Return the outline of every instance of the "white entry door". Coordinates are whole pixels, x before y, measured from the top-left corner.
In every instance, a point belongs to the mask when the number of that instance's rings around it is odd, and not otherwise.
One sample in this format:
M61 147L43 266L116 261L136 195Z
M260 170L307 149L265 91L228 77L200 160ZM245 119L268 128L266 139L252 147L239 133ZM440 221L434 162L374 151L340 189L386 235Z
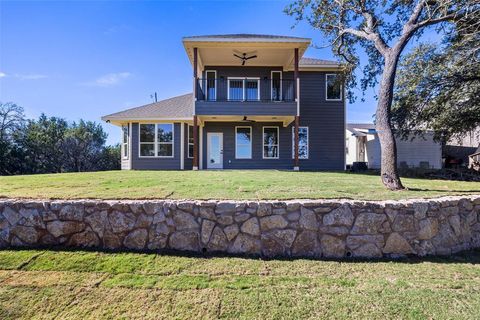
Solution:
M207 133L207 169L223 169L223 133Z

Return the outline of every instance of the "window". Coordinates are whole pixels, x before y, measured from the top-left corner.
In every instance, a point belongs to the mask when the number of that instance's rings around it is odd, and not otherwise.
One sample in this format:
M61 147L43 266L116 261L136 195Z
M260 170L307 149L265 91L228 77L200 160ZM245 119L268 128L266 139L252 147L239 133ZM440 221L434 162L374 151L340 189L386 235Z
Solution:
M263 127L263 158L266 159L278 159L279 157L279 127Z
M193 158L194 152L194 150L193 145L194 147L193 129L194 127L189 125L188 128L188 158Z
M139 151L140 157L173 157L173 124L140 124Z
M271 74L271 97L272 101L281 101L282 99L282 72L280 71L272 71Z
M128 124L126 125L122 125L122 156L124 159L128 159L129 155L129 151L128 147L129 141L129 126Z
M256 100L260 100L259 93L259 80L250 79L246 79L245 82L245 88L246 86L245 93L246 97L243 99L249 101Z
M155 124L140 124L140 144L139 142L140 150L140 156L145 157L151 157L155 156Z
M342 91L341 78L339 75L335 74L326 74L326 100L329 100L338 101L342 100Z
M227 99L233 101L255 101L260 100L260 89L259 78L228 78L228 95Z
M207 70L209 71L205 71L206 75L206 100L211 101L215 101L216 99L216 71Z
M157 124L157 145L158 143L157 156L160 157L173 157L173 124Z
M252 127L236 127L236 136L235 141L236 145L235 154L236 159L252 159Z
M299 159L308 159L309 155L309 134L308 127L299 127ZM292 158L296 157L295 156L295 127L292 127Z

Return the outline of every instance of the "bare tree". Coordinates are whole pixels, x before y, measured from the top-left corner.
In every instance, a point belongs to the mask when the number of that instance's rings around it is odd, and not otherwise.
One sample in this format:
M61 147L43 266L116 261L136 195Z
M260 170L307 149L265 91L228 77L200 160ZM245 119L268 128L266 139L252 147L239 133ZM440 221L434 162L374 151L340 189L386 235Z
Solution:
M5 103L0 103L0 141L4 141L8 136L24 122L24 112L23 108L11 102Z
M377 77L380 77L377 107L375 117L381 148L382 157L381 162L381 176L383 184L391 190L399 190L404 189L397 170L395 139L391 124L391 110L397 66L401 55L407 45L412 38L421 36L426 27L435 25L446 33L453 31L458 21L473 15L479 16L480 0L297 0L286 9L287 13L293 16L299 21L305 19L315 28L319 29L329 42L335 54L342 58L350 75L347 80L350 88L357 85L353 71L359 64L356 52L358 45L364 48L369 59L367 66L363 69L364 77L361 83L363 89L377 84ZM349 97L352 98L352 91L349 91Z

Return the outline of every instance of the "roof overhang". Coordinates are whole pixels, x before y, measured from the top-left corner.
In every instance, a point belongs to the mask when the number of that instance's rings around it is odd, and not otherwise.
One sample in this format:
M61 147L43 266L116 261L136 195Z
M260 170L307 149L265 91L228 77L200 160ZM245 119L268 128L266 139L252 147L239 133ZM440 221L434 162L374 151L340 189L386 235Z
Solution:
M213 116L210 115L206 116L198 116L198 119L201 125L204 125L205 122L229 122L244 123L245 126L251 125L251 121L243 121L244 116L221 116L223 115ZM282 123L284 127L286 127L295 120L295 116L247 116L247 119L256 122L271 122Z
M344 70L344 66L342 64L338 63L339 64L321 64L309 65L299 64L299 71L322 71L327 72L329 71L336 72ZM286 71L293 71L293 67L291 68L287 68Z
M177 122L186 122L193 121L193 117L187 118L121 118L105 116L100 118L102 119L101 120L116 126L121 126L131 122L142 123L148 123Z
M311 42L311 39L305 38L278 38L272 39L260 37L256 38L228 38L214 39L207 37L203 38L193 37L187 37L182 39L184 46L191 64L193 65L193 56L194 48L198 48L198 63L201 70L206 66L240 66L242 61L232 55L237 54L247 53L249 55L256 55L259 57L247 61L246 66L283 66L284 69L293 69L294 59L294 49L299 48L299 58L302 57Z

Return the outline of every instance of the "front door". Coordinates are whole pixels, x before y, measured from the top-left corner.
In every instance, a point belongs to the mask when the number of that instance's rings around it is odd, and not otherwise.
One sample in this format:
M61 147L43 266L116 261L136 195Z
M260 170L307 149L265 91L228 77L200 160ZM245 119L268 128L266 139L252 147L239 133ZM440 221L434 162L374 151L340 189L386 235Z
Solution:
M223 133L207 133L207 169L223 169Z

